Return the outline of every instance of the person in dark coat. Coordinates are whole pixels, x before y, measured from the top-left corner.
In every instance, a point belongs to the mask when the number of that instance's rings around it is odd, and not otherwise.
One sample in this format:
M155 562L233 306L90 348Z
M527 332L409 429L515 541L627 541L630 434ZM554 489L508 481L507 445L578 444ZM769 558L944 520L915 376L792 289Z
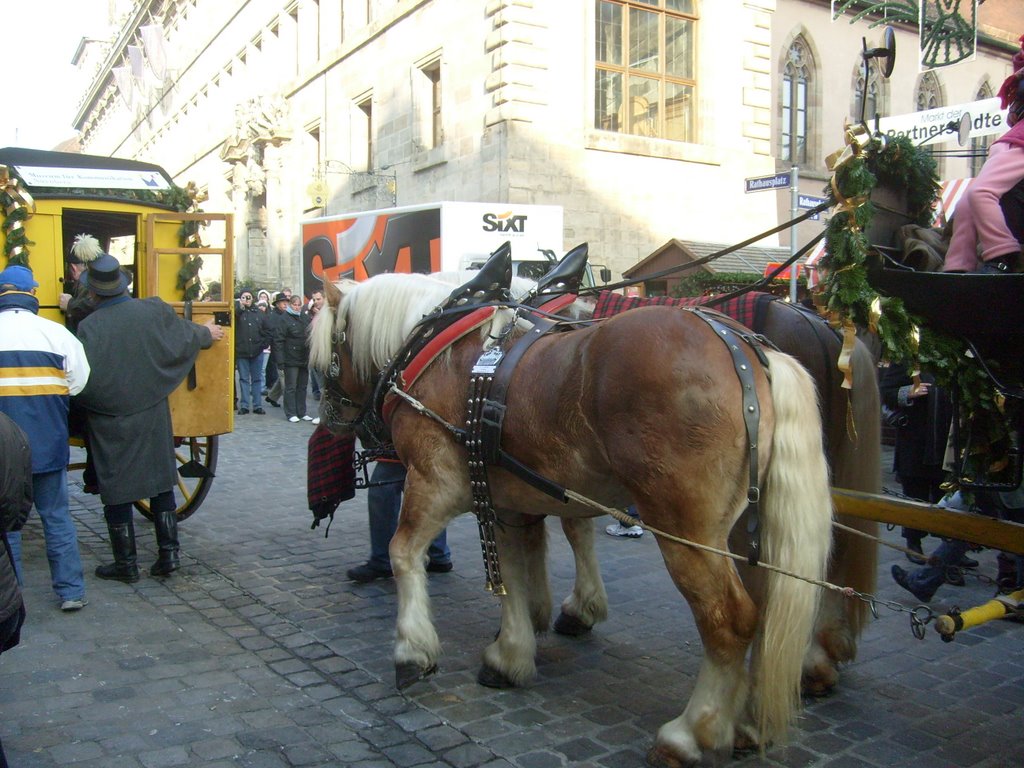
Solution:
M78 324L95 309L96 303L81 279L88 263L103 253L102 248L96 238L87 234L79 234L75 238L71 248L65 260L71 279L64 282L64 291L59 297L59 305L65 316L65 324L72 333L76 333Z
M309 316L302 312L302 296L294 296L281 315L275 328L272 356L275 364L284 371L284 409L286 418L291 422L308 421L313 419L306 414L306 395L308 383L308 367L309 351L307 343L307 333L310 322Z
M261 404L261 394L263 386L262 353L272 339L266 321L266 314L255 309L252 291L242 290L236 303L235 318L235 356L240 388L239 399L239 415L249 414L251 408L254 414L261 415L265 413Z
M0 456L4 457L0 465L0 654L18 645L20 641L20 632L26 613L14 565L14 560L7 539L7 533L20 530L26 519L33 504L33 491L30 448L27 436L13 420L5 414L0 413ZM0 766L8 766L1 741L0 741Z
M176 507L173 490L178 478L168 397L192 368L200 350L224 337L224 331L211 320L202 326L178 317L173 308L158 298L135 299L126 293L128 279L115 258L106 253L90 263L83 277L98 306L79 326L79 337L94 368L94 374L78 398L88 412L88 427L114 560L113 564L98 566L97 577L132 582L139 580L132 514L134 501L149 498L160 556L149 572L155 576L169 575L179 567Z
M912 499L935 504L945 495L941 487L946 475L943 465L952 416L952 406L948 394L934 384L934 379L929 374L922 374L918 383L914 381L903 364L893 363L883 370L879 385L882 404L888 411L890 421L896 429L896 437L893 469L902 487L904 495ZM902 533L908 548L921 555L924 531L904 527ZM914 563L924 563L923 557L911 558Z
M274 407L280 407L280 401L283 397L284 382L283 371L278 365L273 351L274 347L272 342L269 361L267 366L266 379L268 383L267 401ZM278 292L273 299L272 307L267 314L267 326L270 332L272 340L276 339L290 303L289 296L283 292Z

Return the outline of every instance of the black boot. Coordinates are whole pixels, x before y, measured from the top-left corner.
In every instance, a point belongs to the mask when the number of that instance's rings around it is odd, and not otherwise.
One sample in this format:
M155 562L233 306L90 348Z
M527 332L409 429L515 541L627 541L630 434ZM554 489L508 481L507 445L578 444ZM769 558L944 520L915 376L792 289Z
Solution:
M137 582L140 576L138 567L133 522L107 524L114 561L111 565L99 565L95 570L95 575L101 579L117 580L127 583Z
M155 576L167 576L179 568L179 545L177 531L177 521L176 510L153 511L155 529L158 546L158 559L150 569L150 575Z

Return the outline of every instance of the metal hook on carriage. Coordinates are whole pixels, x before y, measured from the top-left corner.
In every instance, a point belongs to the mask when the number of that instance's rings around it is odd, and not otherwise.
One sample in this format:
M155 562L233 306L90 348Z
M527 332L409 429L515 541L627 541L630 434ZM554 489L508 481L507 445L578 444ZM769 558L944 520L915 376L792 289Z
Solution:
M931 609L925 605L919 605L910 611L911 630L914 636L919 640L923 640L925 636L925 629L928 623L934 620L935 615Z

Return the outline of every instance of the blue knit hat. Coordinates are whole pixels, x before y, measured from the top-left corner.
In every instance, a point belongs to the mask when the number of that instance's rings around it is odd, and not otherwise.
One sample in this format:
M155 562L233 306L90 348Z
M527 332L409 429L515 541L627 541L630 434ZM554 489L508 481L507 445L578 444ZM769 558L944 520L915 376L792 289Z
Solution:
M17 291L27 292L39 285L34 279L31 269L25 266L17 265L11 265L0 272L0 292L12 290Z

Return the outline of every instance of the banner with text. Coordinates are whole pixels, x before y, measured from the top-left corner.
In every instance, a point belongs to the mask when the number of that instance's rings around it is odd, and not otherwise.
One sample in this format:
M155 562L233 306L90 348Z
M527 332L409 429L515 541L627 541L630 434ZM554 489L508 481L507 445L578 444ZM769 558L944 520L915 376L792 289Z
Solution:
M902 115L881 118L879 122L880 131L889 137L906 136L916 144L934 145L957 141L959 124L962 115L967 112L971 119L970 139L1005 133L1008 128L1006 121L1006 112L1000 109L999 97L994 97L959 105L943 107Z

